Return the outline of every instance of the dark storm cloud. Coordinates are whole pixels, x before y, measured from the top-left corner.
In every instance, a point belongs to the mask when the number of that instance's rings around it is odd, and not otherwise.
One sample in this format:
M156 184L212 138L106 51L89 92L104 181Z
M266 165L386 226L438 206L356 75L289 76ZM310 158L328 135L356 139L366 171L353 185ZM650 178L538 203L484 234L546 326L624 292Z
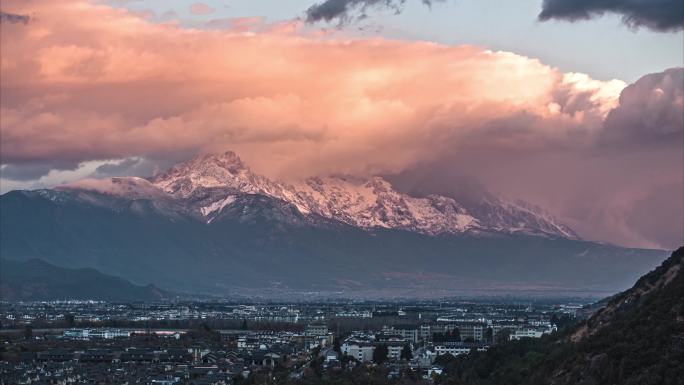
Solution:
M321 21L329 22L337 20L341 24L367 17L367 11L372 8L379 9L388 9L400 14L406 0L326 0L310 7L306 12L306 20L311 23ZM429 6L435 1L441 0L422 0L423 3Z
M452 197L467 208L473 207L477 205L483 200L487 199L492 200L495 196L489 192L483 184L476 176L472 175L462 174L463 170L456 171L438 163L406 170L400 174L385 176L392 184L396 189L407 193L413 196L422 197L435 194Z
M573 21L589 19L607 13L615 13L621 15L624 23L633 28L644 27L660 32L684 30L684 1L680 0L543 0L542 10L538 18L543 21L553 19Z
M53 170L76 170L79 166L80 162L69 161L65 160L61 161L47 162L32 162L17 164L4 164L0 170L0 176L5 179L16 181L25 181L36 180L49 174Z
M684 142L684 68L673 68L660 73L650 74L643 77L623 90L621 94L619 106L611 111L605 120L602 138L602 144L632 144L638 146L660 144L681 146Z
M27 15L22 15L9 13L0 11L0 22L18 23L27 24L31 18Z

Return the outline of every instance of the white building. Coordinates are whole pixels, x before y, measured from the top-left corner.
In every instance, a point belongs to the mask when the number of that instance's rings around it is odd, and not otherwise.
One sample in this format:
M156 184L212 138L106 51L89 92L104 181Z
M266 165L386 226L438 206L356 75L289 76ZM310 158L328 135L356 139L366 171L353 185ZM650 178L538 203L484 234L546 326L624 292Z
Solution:
M548 334L552 332L555 328L521 328L511 332L510 336L510 340L519 340L523 338L541 338L544 334Z
M445 342L434 347L437 355L450 354L454 356L463 354L467 354L474 348L478 351L485 351L488 349L488 345L477 343L455 342Z
M68 329L63 334L64 338L89 340L90 339L103 339L126 338L130 337L131 333L130 331L125 331L118 329Z
M374 348L373 344L369 342L362 341L348 340L341 347L341 351L345 354L349 356L353 357L362 362L372 361Z
M335 314L336 317L357 318L372 318L372 312L370 311L366 311L346 310L344 311L340 311Z
M400 359L401 355L401 353L405 345L406 344L402 344L390 343L391 344L386 344L386 345L388 349L388 357L392 360L396 360Z

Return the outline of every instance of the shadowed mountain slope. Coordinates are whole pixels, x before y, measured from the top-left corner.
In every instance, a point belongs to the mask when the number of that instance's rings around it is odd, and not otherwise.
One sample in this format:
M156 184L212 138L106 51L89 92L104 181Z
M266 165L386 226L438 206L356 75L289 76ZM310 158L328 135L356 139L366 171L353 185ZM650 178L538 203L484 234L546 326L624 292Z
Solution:
M59 266L73 268L89 267L142 284L152 283L166 290L203 292L223 295L241 292L263 295L310 291L375 297L513 294L559 294L604 296L625 288L644 271L649 270L664 258L662 251L629 249L571 239L512 234L452 234L430 235L396 229L362 229L316 215L304 215L288 202L257 194L240 195L209 223L177 207L177 202L149 199L129 199L91 191L74 190L64 191L42 190L33 192L14 191L0 197L0 251L3 257L18 260L41 259Z
M92 268L70 269L58 267L37 259L30 260L23 262L0 259L0 299L10 301L32 301L73 299L80 300L131 301L158 301L169 296L169 294L151 285L147 286L137 286L123 279L103 274Z
M591 318L559 335L552 335L539 340L526 340L497 346L484 353L478 353L456 359L449 363L449 383L480 385L498 384L599 385L680 385L684 376L684 247L678 250L660 266L637 281L633 287L611 298L605 307L594 314Z

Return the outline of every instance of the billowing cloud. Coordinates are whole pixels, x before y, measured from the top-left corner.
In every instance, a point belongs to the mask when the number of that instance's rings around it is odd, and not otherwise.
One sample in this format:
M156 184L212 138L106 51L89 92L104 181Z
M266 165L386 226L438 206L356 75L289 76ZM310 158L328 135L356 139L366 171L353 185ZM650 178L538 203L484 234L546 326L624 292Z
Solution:
M539 18L541 20L559 19L573 21L589 19L607 13L613 13L621 15L624 23L633 28L644 27L660 32L684 30L684 3L680 0L544 0Z
M575 132L563 142L534 150L515 146L492 148L486 143L492 140L491 132L478 130L470 141L479 145L459 146L457 151L442 153L431 161L411 167L390 178L400 190L419 195L438 193L454 197L467 204L476 204L490 196L489 190L512 197L528 200L547 208L572 226L584 238L602 240L624 245L647 247L676 248L684 242L684 68L673 68L660 73L646 75L622 91L619 105L610 111L603 123L594 129L597 134L593 142L581 144ZM568 114L580 106L591 105L591 93L576 92L569 100L560 89L559 98L564 101ZM496 136L503 135L510 138L505 131L498 131ZM510 119L505 124L509 129L514 121ZM528 120L526 126L535 122Z
M34 12L41 17L27 27L7 27L3 34L3 89L2 150L4 163L60 159L75 161L124 158L135 156L160 157L171 152L236 149L257 169L272 175L299 176L329 172L364 172L397 171L438 151L449 149L461 139L473 138L477 130L506 131L516 137L516 146L536 147L562 140L574 130L589 134L588 127L595 126L616 102L623 82L599 82L577 74L564 74L536 60L505 52L493 52L470 46L446 46L423 42L414 43L381 39L355 40L324 38L272 25L244 32L242 23L237 30L186 30L169 24L154 24L125 11L86 2L71 7L69 2L35 3L9 2L19 12ZM502 135L498 145L510 145ZM509 130L508 121L520 123Z
M351 21L367 18L367 11L371 9L388 9L396 13L400 13L406 0L325 0L320 3L316 3L306 10L306 20L311 23L322 21L329 22L336 21L340 24L344 24ZM435 1L442 1L440 0L422 0L423 3L429 6Z
M212 14L215 10L215 9L204 3L196 2L198 3L193 3L190 7L190 11L192 14L199 15L205 15Z
M141 163L142 159L138 158L128 158L112 163L106 163L97 167L96 169L96 173L104 175L131 175L131 169Z
M86 170L80 178L98 178L127 176L148 177L167 170L176 164L191 157L193 154L167 154L164 159L160 159L137 157L131 157L123 159L106 161L98 165L91 171Z
M607 146L604 121L617 105L625 83L618 80L599 81L582 74L561 72L532 58L470 46L454 46L383 39L348 39L342 33L323 35L296 22L269 24L257 18L216 21L211 30L187 29L168 23L157 24L124 10L86 1L34 2L7 0L2 7L11 13L37 15L28 25L3 24L2 45L2 109L0 153L4 166L59 161L89 164L80 175L121 174L132 158L145 159L131 168L131 174L143 175L195 153L234 150L256 171L272 177L288 179L327 174L398 174L431 166L434 180L473 175L491 192L538 203L581 227L587 219L608 218L625 231L601 233L600 239L629 244L656 245L658 241L634 229L633 221L613 214L649 197L656 186L673 186L682 173L680 164L673 163L679 149L654 147L624 154L614 145ZM577 228L592 237L592 228ZM655 177L643 169L659 169ZM636 166L628 172L622 169L627 165ZM97 173L103 162L111 164ZM601 200L589 193L595 189Z
M674 68L663 72L646 75L628 87L621 93L619 106L610 112L605 122L604 139L607 143L620 144L637 144L641 146L659 143L680 146L684 145L684 68Z

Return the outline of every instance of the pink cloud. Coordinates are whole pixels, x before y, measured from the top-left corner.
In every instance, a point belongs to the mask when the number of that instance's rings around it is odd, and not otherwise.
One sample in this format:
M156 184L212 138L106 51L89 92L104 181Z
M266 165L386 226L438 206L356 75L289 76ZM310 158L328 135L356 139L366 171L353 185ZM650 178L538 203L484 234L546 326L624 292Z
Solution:
M190 7L190 11L192 14L199 15L206 15L214 13L215 9L204 3L198 2L193 4Z
M128 11L86 1L32 2L9 0L2 3L5 12L36 15L30 24L3 24L2 42L2 119L0 123L2 163L66 160L75 162L140 156L158 158L178 153L235 150L258 172L283 179L333 173L394 173L464 154L461 160L476 173L481 173L498 190L522 199L535 193L535 184L555 174L583 172L572 164L587 166L586 156L602 139L604 117L617 105L623 81L599 81L582 74L564 73L535 59L508 52L495 52L473 46L454 46L383 39L354 39L308 31L296 22L269 24L254 18L223 20L210 30L184 29L174 24L155 24ZM569 153L569 157L546 165L522 160L550 152ZM647 194L622 178L615 188L630 187L629 200L643 200ZM577 204L546 200L564 214ZM657 181L664 185L677 178L675 170ZM609 174L619 163L605 162L601 166ZM498 170L518 164L509 175L500 175ZM544 195L556 198L563 190ZM606 186L605 197L613 193Z
M33 12L41 18L30 26L11 26L3 36L3 51L13 65L3 66L3 87L23 90L8 97L2 129L5 160L18 161L22 159L116 157L183 150L202 151L230 148L240 151L259 170L271 174L300 176L325 172L394 172L438 154L493 119L499 121L525 113L539 122L532 133L515 144L535 146L558 137L588 121L595 125L617 100L620 86L587 79L568 81L566 75L533 59L505 52L490 52L474 46L446 46L429 43L370 39L319 38L282 26L262 27L259 19L234 19L219 31L185 30L176 26L153 24L123 10L85 2L27 3L12 1L7 5L18 12ZM569 114L558 108L557 92L562 89L565 95L589 92L594 99L581 112ZM54 89L68 96L68 101L57 102L41 111L28 110L20 100L25 95L37 96ZM49 126L34 119L47 113L60 123ZM282 162L269 162L272 156L282 158Z

